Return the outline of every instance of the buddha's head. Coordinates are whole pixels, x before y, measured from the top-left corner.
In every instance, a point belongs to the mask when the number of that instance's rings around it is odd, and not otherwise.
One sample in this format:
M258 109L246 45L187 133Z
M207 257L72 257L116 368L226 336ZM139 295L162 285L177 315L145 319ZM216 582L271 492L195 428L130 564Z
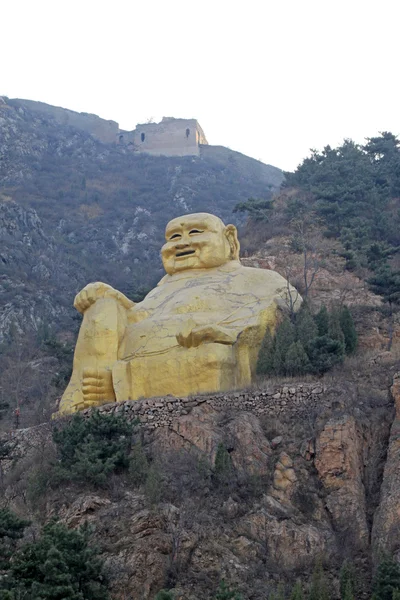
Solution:
M179 271L191 269L198 269L218 267L232 260L238 260L240 247L235 226L231 225L225 226L221 219L208 213L196 213L175 218L168 223L165 231L166 242L162 248L161 253L163 264L166 272L171 275Z

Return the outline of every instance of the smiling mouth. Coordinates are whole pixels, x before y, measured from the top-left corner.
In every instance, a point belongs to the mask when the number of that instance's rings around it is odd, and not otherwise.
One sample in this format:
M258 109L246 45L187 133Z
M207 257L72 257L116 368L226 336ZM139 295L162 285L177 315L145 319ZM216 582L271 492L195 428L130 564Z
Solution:
M185 250L187 251L178 252L176 253L176 257L182 257L191 255L195 254L195 250Z

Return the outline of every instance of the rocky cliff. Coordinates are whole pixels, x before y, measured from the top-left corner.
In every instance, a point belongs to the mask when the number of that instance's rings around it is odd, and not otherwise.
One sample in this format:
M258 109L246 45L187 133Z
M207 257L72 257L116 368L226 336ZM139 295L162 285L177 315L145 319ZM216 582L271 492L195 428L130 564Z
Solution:
M26 490L26 473L45 463L51 429L48 425L18 432L14 452L16 462L3 478L6 496L20 513L29 514L37 522L56 516L73 528L87 521L95 527L95 539L101 547L111 585L112 599L152 598L161 587L172 587L178 600L211 599L220 580L225 579L240 590L246 600L265 598L280 582L289 588L297 578L306 583L317 560L322 560L327 567L333 597L338 597L338 571L345 558L353 563L360 579L356 597L368 597L374 556L382 549L398 552L399 497L397 421L393 421L393 399L398 400L398 374L390 394L388 386L399 361L386 364L387 376L380 367L371 369L371 379L337 374L320 383L289 381L285 384L270 384L250 391L182 399L164 398L104 406L101 411L124 413L128 419L140 419L135 435L141 439L146 452L158 466L157 491L134 486L130 478L114 477L104 489L72 484L44 492L33 504ZM218 448L222 445L229 453L232 469L222 484L210 477Z

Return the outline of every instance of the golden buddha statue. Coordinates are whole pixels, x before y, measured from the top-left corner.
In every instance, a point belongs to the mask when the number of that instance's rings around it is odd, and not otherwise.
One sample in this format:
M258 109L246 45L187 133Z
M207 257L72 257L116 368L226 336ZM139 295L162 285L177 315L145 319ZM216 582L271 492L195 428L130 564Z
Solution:
M205 392L216 392L246 387L250 384L255 371L258 353L267 325L273 330L279 320L279 311L287 309L287 293L296 291L276 272L242 266L239 259L239 245L236 226L224 224L218 217L204 212L175 218L166 227L166 242L162 248L161 255L166 274L144 300L136 304L110 286L102 282L90 283L75 297L74 307L84 315L76 346L71 380L61 400L58 414L65 414L111 402L169 395L182 396Z

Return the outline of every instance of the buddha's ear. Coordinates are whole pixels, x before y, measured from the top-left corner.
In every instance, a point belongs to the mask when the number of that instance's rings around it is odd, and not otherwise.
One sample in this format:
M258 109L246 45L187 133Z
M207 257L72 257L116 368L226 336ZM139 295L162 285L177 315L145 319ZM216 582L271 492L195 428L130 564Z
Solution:
M230 248L230 260L239 260L240 245L237 234L237 229L234 225L230 224L225 227L224 232L229 244Z

